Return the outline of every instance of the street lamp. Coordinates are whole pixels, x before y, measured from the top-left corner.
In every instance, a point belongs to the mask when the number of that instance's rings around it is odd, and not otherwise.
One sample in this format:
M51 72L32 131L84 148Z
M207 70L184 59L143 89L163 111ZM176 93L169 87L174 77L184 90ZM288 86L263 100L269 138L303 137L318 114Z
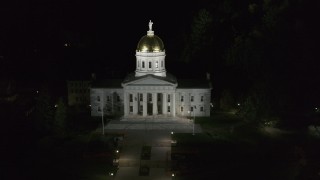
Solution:
M193 111L189 111L188 112L190 115L190 112L193 112L193 131L192 135L196 134L194 132L195 116L195 113L196 105L192 106L191 107L195 108L191 110Z
M101 113L102 121L102 130L103 128L102 132L103 136L105 134L104 131L104 115L103 102L103 96L102 94L101 103L101 109L102 115Z
M196 134L194 132L195 118L195 112L196 106L194 106L193 113L194 116L193 121L193 134L192 135Z

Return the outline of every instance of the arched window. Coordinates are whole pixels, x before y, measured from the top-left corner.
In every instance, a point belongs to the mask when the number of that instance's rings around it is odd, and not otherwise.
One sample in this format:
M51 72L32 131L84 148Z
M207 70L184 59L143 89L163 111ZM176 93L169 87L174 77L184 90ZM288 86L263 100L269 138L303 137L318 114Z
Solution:
M143 60L142 64L142 68L145 68L145 62Z
M153 63L149 62L149 68L152 68L152 64Z
M158 68L158 62L157 60L155 64L156 68Z

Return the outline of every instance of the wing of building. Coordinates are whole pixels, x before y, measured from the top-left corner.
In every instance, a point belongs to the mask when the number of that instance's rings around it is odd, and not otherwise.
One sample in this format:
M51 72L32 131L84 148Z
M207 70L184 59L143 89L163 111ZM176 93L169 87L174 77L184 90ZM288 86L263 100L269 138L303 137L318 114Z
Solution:
M208 79L184 79L178 80L172 75L166 71L165 64L165 51L164 44L160 38L153 33L152 26L153 22L149 21L149 30L146 35L141 38L137 46L136 53L136 71L129 75L124 79L107 79L93 82L90 91L91 116L101 116L102 114L111 115L122 115L126 117L161 115L170 117L181 116L210 116L211 85Z

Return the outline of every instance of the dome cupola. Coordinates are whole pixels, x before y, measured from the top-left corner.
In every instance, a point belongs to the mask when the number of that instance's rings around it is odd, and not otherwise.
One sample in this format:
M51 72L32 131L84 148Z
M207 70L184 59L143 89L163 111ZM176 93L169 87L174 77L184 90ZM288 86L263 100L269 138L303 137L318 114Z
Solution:
M153 21L152 23L150 19L149 26L149 31L147 31L147 35L143 36L140 40L137 46L137 51L140 52L160 52L164 51L164 45L162 40L156 35L154 35L154 30L153 32L152 27Z
M138 43L136 51L136 63L137 63L135 76L141 76L149 74L151 74L159 76L166 76L165 63L165 51L163 42L159 37L155 35L153 30L152 29L153 22L150 19L149 26L149 30L147 31L147 35L143 36Z

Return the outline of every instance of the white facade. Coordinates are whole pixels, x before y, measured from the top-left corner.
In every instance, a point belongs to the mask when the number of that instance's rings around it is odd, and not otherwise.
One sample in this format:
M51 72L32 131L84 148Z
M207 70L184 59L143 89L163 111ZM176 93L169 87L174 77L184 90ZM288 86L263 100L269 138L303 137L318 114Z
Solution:
M138 52L137 50L136 55L136 67L135 76L141 76L149 74L153 74L159 76L165 77L166 76L165 61L165 52Z
M138 44L136 52L136 69L135 73L128 75L122 82L115 86L111 86L107 83L103 86L97 86L93 83L90 93L91 109L91 116L101 116L102 114L111 115L122 115L125 117L131 117L142 116L142 117L158 115L170 117L181 116L210 116L211 85L209 81L203 80L201 81L204 82L201 86L197 86L195 82L193 87L187 87L179 84L175 77L167 73L165 67L165 52L162 40L153 33L152 29L152 24L151 20L149 24L149 29L146 36L142 37ZM201 80L196 80L197 82Z
M91 110L91 115L94 116L101 116L102 114L102 109L104 113L105 114L119 114L119 115L123 114L123 89L111 88L91 88L90 92Z

